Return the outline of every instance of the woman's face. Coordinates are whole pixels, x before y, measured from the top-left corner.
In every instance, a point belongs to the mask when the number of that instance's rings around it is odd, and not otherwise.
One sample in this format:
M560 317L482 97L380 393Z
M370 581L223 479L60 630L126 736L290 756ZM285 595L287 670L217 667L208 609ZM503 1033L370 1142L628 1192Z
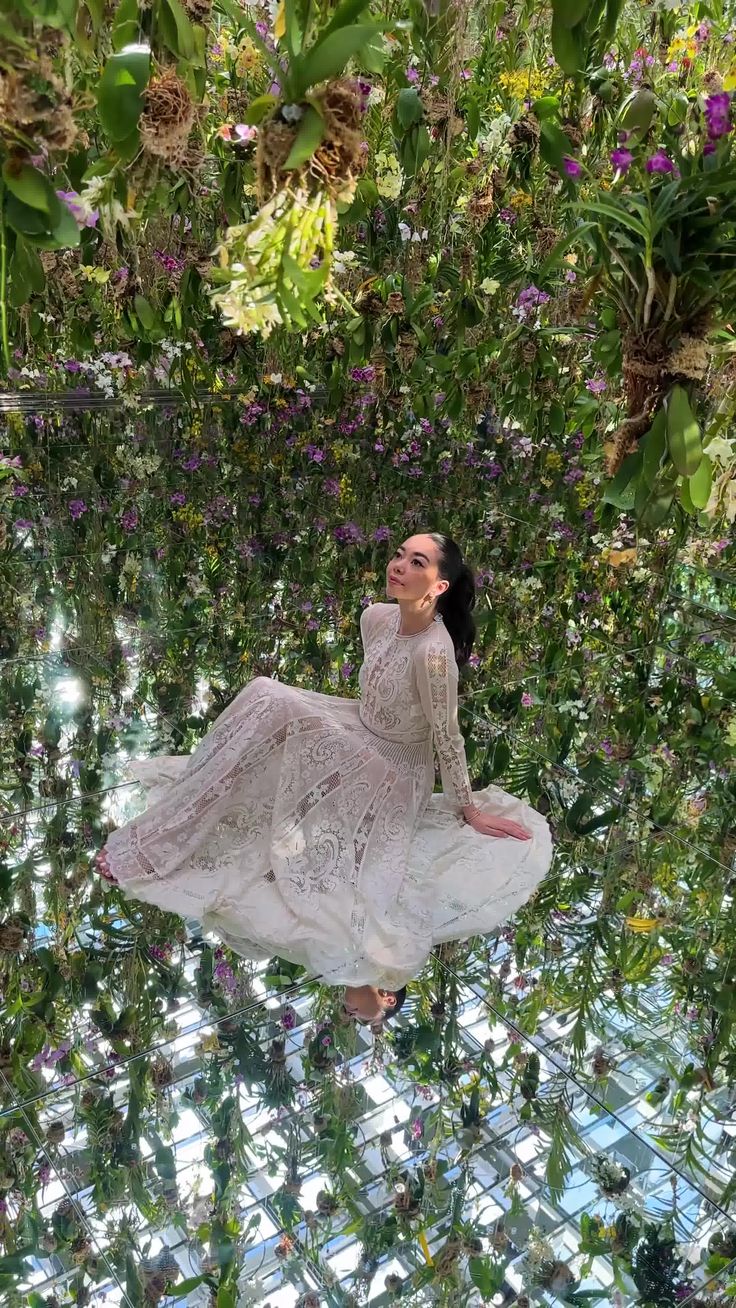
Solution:
M398 547L388 565L386 577L388 595L399 600L407 600L416 603L430 596L433 602L450 584L439 576L439 549L429 534L419 534L409 538Z
M368 985L354 987L346 986L344 1000L344 1007L349 1016L360 1022L369 1023L380 1022L386 1010L395 1006L396 998L393 993Z

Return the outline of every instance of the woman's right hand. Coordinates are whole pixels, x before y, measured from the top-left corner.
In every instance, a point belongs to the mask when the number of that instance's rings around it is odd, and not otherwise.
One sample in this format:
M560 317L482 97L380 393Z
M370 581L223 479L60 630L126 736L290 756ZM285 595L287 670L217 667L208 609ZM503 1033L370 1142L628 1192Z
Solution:
M522 825L512 820L482 810L473 805L464 810L464 815L469 825L481 834L501 838L513 838L521 840L528 840L532 838L532 833Z

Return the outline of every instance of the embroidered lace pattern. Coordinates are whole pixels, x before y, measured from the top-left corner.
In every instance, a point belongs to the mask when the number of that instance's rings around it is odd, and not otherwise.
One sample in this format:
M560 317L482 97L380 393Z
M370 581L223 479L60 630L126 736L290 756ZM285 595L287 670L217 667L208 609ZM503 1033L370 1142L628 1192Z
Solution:
M366 656L359 675L360 700L322 694L259 677L244 686L190 756L154 758L132 768L152 791L150 807L111 835L105 850L110 871L127 894L207 923L232 944L253 941L305 964L328 980L401 984L419 970L432 945L437 908L470 921L478 918L477 896L471 914L459 912L471 877L483 871L479 892L485 903L493 894L483 856L503 859L502 903L527 888L538 862L512 886L506 883L530 842L510 858L509 842L492 842L463 823L458 810L472 798L457 716L457 672L451 640L441 621L410 638L400 636L397 605L377 604L364 610L360 624ZM445 796L434 795L434 749L439 758Z

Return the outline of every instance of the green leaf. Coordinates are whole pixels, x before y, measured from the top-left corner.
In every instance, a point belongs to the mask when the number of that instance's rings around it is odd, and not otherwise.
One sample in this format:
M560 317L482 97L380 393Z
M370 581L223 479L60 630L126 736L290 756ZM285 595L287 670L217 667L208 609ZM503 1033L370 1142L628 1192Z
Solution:
M651 427L640 442L640 447L643 457L642 471L644 480L650 490L654 488L666 447L666 417L664 409L660 409L655 417Z
M591 0L552 0L552 7L554 18L562 27L573 28L585 17Z
M3 167L3 179L9 191L25 204L44 213L52 221L59 213L59 202L54 190L47 178L37 169L26 163L19 163L13 159L7 159Z
M700 429L691 409L687 392L677 384L670 394L667 405L667 439L670 456L677 471L681 476L690 478L699 468L703 455Z
M11 194L8 197L6 205L6 216L9 226L15 231L29 237L34 238L49 233L49 219L40 210L30 207Z
M675 486L665 482L659 486L648 500L640 515L641 522L647 527L654 528L660 525L669 515L675 496Z
M679 489L679 497L680 503L684 511L690 516L694 516L698 513L692 501L689 488L689 482L687 478L680 480Z
M574 244L580 240L593 228L594 224L588 223L582 223L557 243L541 265L537 273L537 279L541 282L561 261L563 256Z
M685 122L689 112L690 102L687 93L683 91L678 91L668 106L667 115L667 122L669 126L677 126Z
M500 1291L504 1278L503 1266L486 1257L470 1257L468 1264L468 1269L472 1283L478 1289L484 1301L489 1301Z
M385 24L371 23L341 28L332 32L319 41L304 55L293 61L290 80L296 99L300 99L308 88L340 75L350 60L374 37L384 28Z
M80 229L75 219L66 206L62 204L60 219L55 225L51 233L37 236L34 240L34 244L41 248L51 250L69 248L76 248L80 243Z
M555 13L551 27L551 41L553 53L558 64L563 71L570 76L576 76L581 72L584 65L584 56L579 32L562 24Z
M165 42L169 49L183 59L191 61L195 53L194 31L191 23L179 0L161 0L159 15L162 33Z
M577 834L582 835L592 834L594 831L606 826L609 826L620 816L621 810L619 806L612 807L588 820L577 823Z
M134 295L134 307L139 320L141 324L146 330L150 330L155 324L155 313L149 301L141 294Z
M558 117L560 105L558 96L554 95L546 95L533 102L532 107L532 111L539 120L551 117Z
M396 106L396 115L401 127L405 130L414 124L420 122L424 112L421 99L415 88L411 87L400 90Z
M647 239L648 229L643 219L633 213L631 202L626 209L615 201L598 198L595 202L585 203L584 212L589 215L607 218L614 223L626 228Z
M12 304L16 307L26 304L32 293L40 294L43 290L45 285L45 276L42 263L32 247L18 233L15 248L9 266L10 286L9 297Z
M123 142L135 131L143 106L143 93L148 82L150 70L150 52L142 48L115 53L107 62L99 82L97 93L100 123L112 142Z
M549 119L544 119L540 125L540 151L543 158L548 165L557 170L561 170L563 157L570 153L571 147L569 139L558 124Z
M282 264L290 280L302 294L311 299L321 290L326 281L329 274L329 269L326 264L317 269L304 269L287 252L282 255Z
M550 433L555 436L559 436L563 434L565 427L565 410L561 404L553 402L550 406L548 422Z
M111 43L114 51L119 51L137 40L139 32L139 15L138 0L121 0L113 20L111 36Z
M620 127L628 131L636 131L643 135L647 132L652 122L656 108L656 99L652 91L645 87L631 93L623 103L619 116Z
M345 0L339 6L323 33L325 37L338 29L352 25L362 12L368 7L370 0Z
M695 510L699 511L705 509L710 498L713 478L713 468L711 460L705 452L696 472L687 481L690 498Z
M377 76L382 74L386 62L387 52L380 33L369 39L356 57L361 69Z
M636 488L636 477L640 469L642 461L642 455L640 449L626 457L614 479L605 490L602 498L604 503L609 503L623 510L628 510L633 507Z
M88 11L94 34L98 33L104 17L104 11L105 7L104 0L85 0L85 6Z
M29 45L28 41L22 36L4 16L0 16L0 38L9 45L22 49L27 49Z
M400 151L400 159L403 170L407 177L414 177L418 173L431 152L431 139L425 125L422 123L413 125L403 140Z
M187 1278L174 1286L169 1287L166 1294L166 1298L181 1298L188 1295L204 1283L206 1279L205 1275L200 1275Z
M481 118L480 108L477 102L474 98L469 98L465 106L465 114L468 138L471 142L476 139L479 131Z
M323 119L311 103L306 109L300 122L294 142L283 166L285 170L297 169L310 159L324 138L325 132L325 124Z
M601 34L604 42L609 44L613 37L623 8L624 0L607 0L606 5L606 10Z
M250 104L243 117L243 122L248 125L256 125L263 121L278 103L278 97L266 93L255 98Z

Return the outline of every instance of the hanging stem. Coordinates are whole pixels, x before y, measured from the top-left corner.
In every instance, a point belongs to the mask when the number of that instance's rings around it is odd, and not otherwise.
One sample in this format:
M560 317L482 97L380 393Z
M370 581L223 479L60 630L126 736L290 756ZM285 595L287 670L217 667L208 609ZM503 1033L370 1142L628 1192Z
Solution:
M2 340L2 351L6 374L10 369L10 355L8 333L7 306L7 242L4 211L4 186L0 182L0 333Z

